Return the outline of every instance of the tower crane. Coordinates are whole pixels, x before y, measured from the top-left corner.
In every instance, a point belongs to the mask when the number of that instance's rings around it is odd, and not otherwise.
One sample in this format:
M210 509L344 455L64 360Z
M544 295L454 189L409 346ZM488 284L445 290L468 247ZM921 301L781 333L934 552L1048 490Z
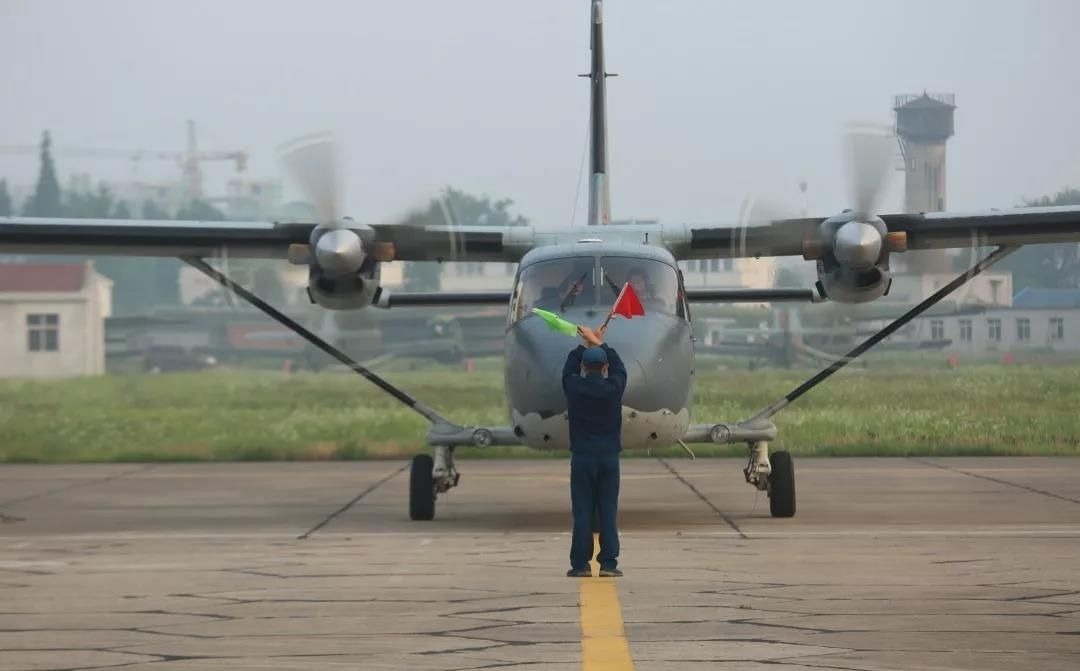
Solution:
M86 148L66 147L54 148L52 154L58 156L117 159L125 159L135 162L146 160L165 160L174 161L181 169L187 197L191 199L201 198L203 194L203 176L201 166L202 161L218 161L225 160L234 161L237 172L244 172L248 158L247 152L238 150L199 151L194 121L187 120L187 145L185 151L130 150L103 148ZM35 145L0 145L0 154L37 154L41 149Z

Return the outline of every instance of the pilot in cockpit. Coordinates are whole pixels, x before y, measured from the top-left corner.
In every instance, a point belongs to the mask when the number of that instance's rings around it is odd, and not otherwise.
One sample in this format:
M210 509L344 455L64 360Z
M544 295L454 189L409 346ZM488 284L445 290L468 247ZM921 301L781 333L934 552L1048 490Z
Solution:
M561 282L549 284L542 289L535 306L546 310L558 312L574 304L591 304L592 288L588 281L589 277L589 268L578 268L563 276Z
M670 309L670 307L664 299L657 296L645 270L639 266L635 266L629 270L627 280L642 303L646 310L652 309Z

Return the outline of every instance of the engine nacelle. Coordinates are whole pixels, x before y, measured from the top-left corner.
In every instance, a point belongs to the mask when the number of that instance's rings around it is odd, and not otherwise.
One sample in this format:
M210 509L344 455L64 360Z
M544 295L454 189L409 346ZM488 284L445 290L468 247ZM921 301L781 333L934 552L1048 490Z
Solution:
M889 268L889 251L897 251L898 238L890 238L886 225L879 217L873 216L857 218L854 212L848 211L820 223L814 255L817 260L818 290L823 297L842 303L863 303L875 300L887 294L892 280Z
M307 248L306 261L309 266L308 295L313 302L328 309L341 310L366 308L374 300L379 284L379 263L372 252L375 234L369 226L345 222L338 226L319 226L312 231Z
M373 263L374 268L369 275L358 274L350 276L332 276L320 275L317 268L313 266L309 269L308 295L312 302L329 309L338 310L353 310L367 307L372 303L379 287L378 265Z

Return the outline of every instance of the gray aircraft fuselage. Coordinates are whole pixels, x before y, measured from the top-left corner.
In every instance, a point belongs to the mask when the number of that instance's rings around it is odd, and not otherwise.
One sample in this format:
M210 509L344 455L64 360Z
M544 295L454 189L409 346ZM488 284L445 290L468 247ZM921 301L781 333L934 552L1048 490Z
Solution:
M568 354L583 341L551 329L531 309L539 306L557 313L574 324L599 327L610 312L618 291L632 271L649 275L650 287L641 298L646 314L629 319L615 315L606 332L605 341L619 353L629 373L623 400L622 446L629 450L671 446L684 436L690 420L694 351L690 316L683 296L682 283L674 257L664 248L648 244L616 243L596 240L540 247L526 254L520 262L509 309L505 346L505 387L512 428L525 445L539 450L568 450L570 446L562 373ZM567 278L582 285L582 294L568 297ZM649 290L661 294L654 301Z

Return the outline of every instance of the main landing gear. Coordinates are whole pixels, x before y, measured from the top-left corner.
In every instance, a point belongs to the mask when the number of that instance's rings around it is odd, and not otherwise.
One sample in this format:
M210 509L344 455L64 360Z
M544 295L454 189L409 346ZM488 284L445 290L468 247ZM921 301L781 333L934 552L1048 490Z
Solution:
M744 470L746 481L761 491L766 491L770 502L770 512L773 517L788 518L795 516L796 506L793 459L788 451L779 451L769 455L767 442L759 441L750 444L750 455L748 463Z
M786 395L747 420L736 425L720 424L705 428L705 434L712 443L720 444L744 441L751 447L749 461L744 470L746 481L761 491L768 492L772 517L794 517L796 509L794 467L790 452L780 451L768 456L768 440L775 439L775 427L770 420L773 416L826 379L905 325L990 266L1014 251L1017 247L1001 246L980 260L966 272L960 275L831 364L798 386Z
M409 489L409 508L410 518L415 521L429 521L435 518L435 502L439 493L443 493L458 485L460 476L453 464L453 446L436 446L434 457L424 454L414 456L411 463Z
M428 441L434 448L434 457L425 454L414 457L411 464L409 488L409 513L412 520L430 520L434 518L436 496L458 485L460 475L453 464L454 445L471 445L486 447L495 444L513 444L517 441L509 428L483 428L458 426L358 362L311 331L264 301L207 263L202 258L184 257L184 261L349 368L430 422Z

